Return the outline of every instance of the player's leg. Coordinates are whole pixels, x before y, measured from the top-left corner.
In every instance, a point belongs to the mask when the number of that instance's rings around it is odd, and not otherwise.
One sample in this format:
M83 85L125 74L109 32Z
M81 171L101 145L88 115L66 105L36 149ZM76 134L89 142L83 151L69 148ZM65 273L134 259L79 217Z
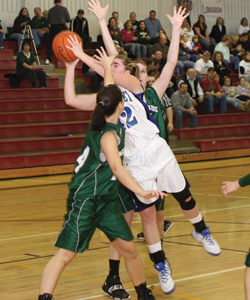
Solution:
M248 256L247 254L245 265L246 265L245 276L245 300L250 300L250 251L249 249Z
M102 287L102 289L109 297L117 299L128 299L131 297L130 296L126 291L123 286L120 279L119 273L120 259L120 255L116 248L114 247L113 243L110 243L109 250L109 273ZM132 221L133 215L133 210L130 210L124 214L124 217L130 227Z
M39 294L39 300L52 299L52 294L54 290L60 276L64 269L72 260L76 255L76 253L63 249L59 248L54 256L47 264L44 269L41 280Z

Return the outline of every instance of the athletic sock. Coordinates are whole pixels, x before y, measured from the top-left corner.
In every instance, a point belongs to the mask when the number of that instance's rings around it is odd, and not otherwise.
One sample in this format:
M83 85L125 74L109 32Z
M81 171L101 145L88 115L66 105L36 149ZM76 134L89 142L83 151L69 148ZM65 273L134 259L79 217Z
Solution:
M160 262L164 262L166 260L165 253L163 250L161 250L154 253L150 253L149 255L152 262L153 261L154 264L158 264Z
M135 289L137 293L137 295L139 295L143 294L143 292L147 289L146 286L146 282L139 285L140 286L135 286Z
M52 300L52 298L53 298L51 294L45 293L46 294L39 295L38 300Z
M206 229L206 225L204 219L203 220L202 216L200 212L199 215L196 217L188 220L193 224L193 227L194 225L196 231L199 232L201 232Z
M109 275L107 276L112 277L116 275L119 276L119 268L120 260L111 260L110 258L109 263Z

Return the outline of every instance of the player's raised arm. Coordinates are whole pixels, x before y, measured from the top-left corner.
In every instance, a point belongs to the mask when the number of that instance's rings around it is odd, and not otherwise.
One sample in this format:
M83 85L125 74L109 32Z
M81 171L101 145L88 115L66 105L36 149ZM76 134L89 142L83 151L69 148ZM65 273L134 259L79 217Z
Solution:
M102 7L99 0L89 0L91 1L87 1L88 5L88 9L95 14L99 23L103 40L105 45L105 47L109 56L114 56L118 55L118 53L114 45L114 43L110 35L109 31L107 27L106 20L107 13L109 8L109 7L108 3L105 7Z
M164 93L167 88L172 76L178 60L179 48L180 35L181 27L183 21L189 14L184 15L186 10L184 7L184 9L180 6L177 13L176 8L175 6L174 9L174 14L175 15L171 16L167 13L166 15L169 19L172 25L172 36L170 45L167 58L167 61L163 69L159 78L154 82L152 86L153 86L157 93L159 98L161 99Z

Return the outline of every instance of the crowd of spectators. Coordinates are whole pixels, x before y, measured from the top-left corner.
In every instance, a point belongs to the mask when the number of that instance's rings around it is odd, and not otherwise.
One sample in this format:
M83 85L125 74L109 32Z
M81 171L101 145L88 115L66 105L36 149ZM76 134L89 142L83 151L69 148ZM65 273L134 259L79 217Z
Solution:
M191 26L190 18L185 19L182 25L178 60L175 71L175 81L183 83L172 85L170 99L175 102L177 96L185 99L187 93L190 98L184 115L190 114L192 127L196 126L194 113L191 113L191 108L199 113L214 113L214 106L218 104L220 113L226 113L228 104L240 110L250 111L249 91L250 79L250 30L247 18L242 18L236 33L228 36L225 20L219 16L210 31L204 15L199 15L197 21ZM138 21L136 12L131 12L123 24L120 19L118 11L113 11L108 21L108 28L119 55L131 59L143 58L147 66L149 75L154 78L158 77L166 61L171 37L168 37L159 19L155 10L150 10L147 18ZM68 28L79 34L82 38L85 49L91 49L93 45L89 30L88 20L84 17L84 11L79 9L75 18L71 19L67 8L62 6L61 0L54 0L54 7L42 13L39 7L34 9L34 18L30 18L27 8L22 8L14 23L10 39L17 39L19 48L20 47L26 25L31 25L35 44L39 49L45 41L47 45L47 57L44 63L48 65L51 61L52 49L51 45L54 37L57 33ZM177 0L177 6L184 5L191 14L192 11L192 1ZM102 38L100 34L94 46L102 46ZM3 30L0 26L0 49L2 49ZM241 78L245 79L244 87L234 88L237 84L241 85ZM177 118L176 106L173 102L174 112ZM85 75L92 71L83 70ZM98 77L97 84L101 81Z

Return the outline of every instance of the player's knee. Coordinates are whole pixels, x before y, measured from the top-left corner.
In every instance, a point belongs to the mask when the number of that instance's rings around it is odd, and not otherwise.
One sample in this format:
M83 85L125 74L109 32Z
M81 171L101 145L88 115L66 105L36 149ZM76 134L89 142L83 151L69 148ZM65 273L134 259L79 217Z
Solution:
M156 219L156 215L155 206L150 206L152 207L147 208L140 212L141 217L144 224L152 224Z
M61 249L60 248L57 254L57 256L59 256L61 261L62 261L65 266L69 264L73 259L76 255L76 254L77 253L73 252L67 250Z
M177 193L173 193L173 195L177 201L178 201L180 205L183 210L190 210L194 208L196 204L196 203L191 194L187 185L186 185L183 191Z
M126 242L124 241L120 247L120 254L126 259L135 259L137 256L136 247L135 249L135 245L131 240L130 242L126 241Z

